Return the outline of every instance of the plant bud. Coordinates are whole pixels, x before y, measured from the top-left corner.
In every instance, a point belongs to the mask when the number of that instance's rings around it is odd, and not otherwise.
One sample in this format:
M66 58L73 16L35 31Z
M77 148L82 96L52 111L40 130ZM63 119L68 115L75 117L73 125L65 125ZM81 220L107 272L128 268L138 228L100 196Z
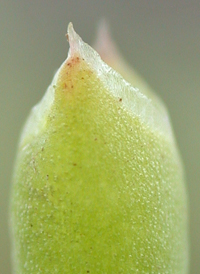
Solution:
M68 29L68 38L70 46L68 57L58 70L40 103L33 108L23 130L19 145L14 174L11 204L11 215L13 242L14 273L26 274L51 273L80 274L89 273L93 274L164 273L183 274L188 272L187 207L187 199L182 166L165 107L153 96L148 96L141 88L137 89L109 66L101 60L100 56L77 35L70 22Z

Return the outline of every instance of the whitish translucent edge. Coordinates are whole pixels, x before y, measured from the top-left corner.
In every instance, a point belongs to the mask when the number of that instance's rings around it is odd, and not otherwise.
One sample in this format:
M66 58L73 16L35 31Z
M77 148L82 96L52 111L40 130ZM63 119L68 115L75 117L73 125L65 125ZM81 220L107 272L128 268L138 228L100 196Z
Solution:
M51 106L54 101L54 94L57 81L60 71L68 59L77 54L82 57L91 69L97 76L108 92L118 99L123 98L121 103L128 112L133 116L137 117L147 126L172 140L174 140L167 111L160 110L160 108L156 108L151 98L149 98L138 89L134 87L129 83L118 73L104 62L96 51L81 39L81 38L74 30L72 23L69 23L67 37L69 41L70 47L67 59L63 63L57 71L51 83L41 101L33 107L22 132L20 140L20 147L22 144L24 150L28 144L29 137L37 136L42 129L44 129L47 121L45 118L51 110Z
M104 18L100 20L97 31L96 38L93 44L93 48L97 51L105 63L106 63L119 73L123 76L122 77L134 87L135 87L142 91L142 94L146 95L149 100L150 98L157 109L165 115L167 111L165 106L162 101L138 72L124 59L119 50L115 42L112 37L110 29L107 21Z
M158 131L166 137L173 139L173 135L168 114L167 111L162 108L156 108L152 98L148 98L145 94L142 93L142 90L135 88L123 78L120 74L110 67L104 62L96 51L81 39L81 38L74 30L72 23L70 23L68 27L68 37L70 48L68 58L78 53L86 62L96 74L107 91L109 91L114 97L118 98L122 98L122 103L126 109L133 115L140 118L140 120L154 130Z
M26 147L26 141L29 137L29 136L33 137L38 135L41 130L46 127L45 126L47 121L48 120L44 118L48 116L49 111L51 111L51 104L52 106L54 101L55 85L56 85L59 74L60 69L59 68L53 78L52 82L49 86L43 97L38 104L35 105L32 109L29 115L22 132L19 145L25 144L24 150Z

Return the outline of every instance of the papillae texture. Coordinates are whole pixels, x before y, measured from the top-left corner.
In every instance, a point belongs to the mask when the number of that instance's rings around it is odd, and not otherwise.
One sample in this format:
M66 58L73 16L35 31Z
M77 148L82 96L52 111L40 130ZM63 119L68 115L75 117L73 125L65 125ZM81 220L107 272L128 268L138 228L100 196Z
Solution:
M56 74L43 99L32 111L23 131L19 146L14 175L11 209L13 239L14 269L16 274L61 273L83 274L88 273L114 274L143 273L166 273L187 274L188 262L187 229L187 200L181 163L165 109L161 105L156 109L156 104L139 90L135 89L117 73L103 62L94 50L84 43L69 24L68 36L70 45L69 55Z

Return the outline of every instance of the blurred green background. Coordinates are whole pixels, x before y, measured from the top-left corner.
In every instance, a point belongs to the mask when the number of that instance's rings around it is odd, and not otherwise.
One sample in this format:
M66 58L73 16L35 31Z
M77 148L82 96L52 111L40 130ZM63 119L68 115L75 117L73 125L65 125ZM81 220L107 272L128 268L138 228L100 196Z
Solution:
M195 274L200 273L200 235L199 231L200 225L200 201L199 196L200 186L199 182L200 174L199 160L200 150L200 107L200 21L200 1L169 0L165 1L132 1L128 0L120 1L111 0L107 1L100 0L86 1L76 0L60 1L42 0L29 1L19 0L1 1L0 6L0 141L0 274L11 274L10 246L8 222L8 211L12 172L19 133L31 107L40 100L51 81L55 71L67 56L68 46L65 36L69 20L73 22L75 29L85 41L91 44L94 40L98 21L103 17L108 19L115 40L124 56L144 77L163 99L168 107L179 146L185 166L190 204L191 273Z

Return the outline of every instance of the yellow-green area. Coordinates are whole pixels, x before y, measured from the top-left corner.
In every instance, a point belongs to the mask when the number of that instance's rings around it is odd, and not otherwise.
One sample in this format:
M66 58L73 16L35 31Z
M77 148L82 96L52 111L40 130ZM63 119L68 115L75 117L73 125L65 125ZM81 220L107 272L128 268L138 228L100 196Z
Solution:
M43 273L82 274L87 273L94 274L167 273L180 274L187 273L187 240L186 199L184 181L180 162L173 143L165 136L147 125L125 108L122 98L114 97L104 86L93 71L81 60L67 75L60 78L55 86L55 97L45 121L45 125L37 135L29 138L19 149L15 170L12 201L12 219L14 243L15 274L36 274Z

